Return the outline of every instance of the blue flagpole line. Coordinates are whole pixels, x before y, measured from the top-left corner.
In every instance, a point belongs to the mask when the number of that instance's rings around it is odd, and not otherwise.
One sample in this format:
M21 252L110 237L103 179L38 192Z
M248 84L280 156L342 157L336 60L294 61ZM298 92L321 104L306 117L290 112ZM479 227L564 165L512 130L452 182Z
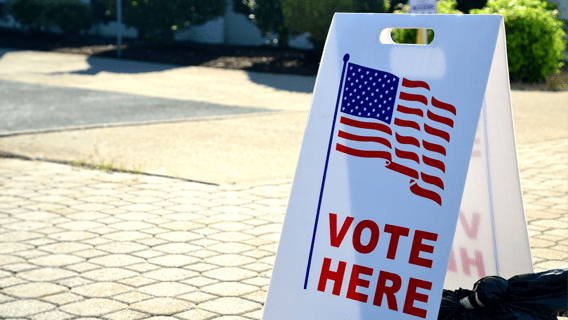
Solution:
M493 247L495 263L496 270L496 274L500 276L499 259L497 244L496 231L494 211L492 183L491 170L490 165L489 142L488 138L487 117L487 106L485 98L482 105L482 113L480 116L482 117L484 125L484 138L486 161L486 173L488 186L489 200L489 206L490 212L492 233L493 239Z
M308 289L307 288L308 281L312 258L316 235L319 217L325 184L329 160L332 144L333 136L335 128L336 119L339 107L340 102L341 94L347 63L350 57L349 54L345 54L343 58L344 63L338 92L335 110L332 125L326 159L324 169L321 187L318 204L315 221L311 244L306 273L304 285L304 289Z

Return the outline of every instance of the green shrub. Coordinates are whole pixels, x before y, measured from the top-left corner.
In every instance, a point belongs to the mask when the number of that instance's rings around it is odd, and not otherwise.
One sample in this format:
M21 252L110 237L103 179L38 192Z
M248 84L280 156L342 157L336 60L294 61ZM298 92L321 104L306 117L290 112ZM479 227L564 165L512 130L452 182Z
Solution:
M176 32L184 29L192 25L199 25L224 14L227 4L225 0L124 0L123 5L123 16L122 20L126 25L134 27L138 29L139 37L155 43L172 43ZM116 0L107 0L108 16L116 16Z
M392 33L392 37L395 42L400 43L412 44L416 44L417 40L417 29L395 29ZM442 0L437 2L437 10L438 14L458 14L463 13L455 8L458 6L456 0ZM394 13L400 14L401 13L409 13L409 4L406 5L400 5L395 9ZM432 42L435 34L431 29L428 29L428 43Z
M13 0L8 7L8 13L12 14L15 20L33 32L39 32L43 28L54 26L59 28L65 36L72 37L77 35L81 30L90 28L92 25L92 14L89 6L77 0Z
M42 26L48 25L45 16L45 11L46 7L41 1L35 0L13 0L8 6L8 13L12 15L16 21L26 28L33 32L39 32Z
M310 41L314 46L316 54L321 54L331 21L335 12L371 12L382 13L387 11L387 2L380 0L322 0L318 1L308 0L281 0L282 11L286 25L294 32L300 33L309 32L310 36Z
M233 7L235 12L247 15L260 30L264 36L270 36L271 33L277 33L279 36L279 46L287 47L290 34L290 30L286 26L281 6L279 0L233 0Z
M504 17L506 33L509 74L512 81L542 82L546 75L556 72L563 64L565 44L564 40L565 34L562 28L562 23L558 18L558 12L550 9L556 8L545 1L535 0L490 0L485 8L478 10L473 10L469 13L482 14L500 14Z
M46 14L48 22L51 24L58 27L67 37L76 37L81 30L90 28L93 23L92 13L90 7L82 2L66 0L61 2L54 3L46 8Z

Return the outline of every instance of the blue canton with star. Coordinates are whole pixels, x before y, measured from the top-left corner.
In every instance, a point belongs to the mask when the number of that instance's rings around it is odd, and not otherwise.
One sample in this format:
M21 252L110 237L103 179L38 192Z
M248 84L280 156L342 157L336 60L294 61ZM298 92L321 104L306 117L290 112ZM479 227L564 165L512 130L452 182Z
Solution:
M399 78L390 73L385 72L350 63L347 69L345 86L341 108L342 113L360 117L377 119L390 125L394 109L394 105L399 82Z

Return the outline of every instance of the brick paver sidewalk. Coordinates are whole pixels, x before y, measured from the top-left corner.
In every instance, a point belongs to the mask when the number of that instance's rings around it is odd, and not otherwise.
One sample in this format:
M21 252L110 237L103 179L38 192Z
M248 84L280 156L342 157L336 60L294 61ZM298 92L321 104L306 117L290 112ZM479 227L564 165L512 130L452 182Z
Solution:
M90 317L113 319L138 319L156 316L170 316L177 319L260 319L291 184L287 181L233 187L213 186L171 179L119 173L108 173L55 164L8 159L0 159L0 318L59 319ZM535 272L568 265L568 140L562 139L519 147L519 161Z

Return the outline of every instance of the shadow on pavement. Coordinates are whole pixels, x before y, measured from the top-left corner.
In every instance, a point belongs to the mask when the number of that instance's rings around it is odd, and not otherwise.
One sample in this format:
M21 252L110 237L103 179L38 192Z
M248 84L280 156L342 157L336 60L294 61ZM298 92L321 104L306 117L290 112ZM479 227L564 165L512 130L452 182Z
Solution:
M109 58L97 57L90 57L85 61L90 65L89 69L72 72L73 74L90 75L95 75L101 72L134 74L139 73L159 72L177 68L181 66L174 65L151 63L135 61L121 60Z
M288 91L308 93L312 93L315 85L316 76L305 76L283 75L272 74L252 72L247 72L249 78L252 82L263 85L275 88L275 89Z

